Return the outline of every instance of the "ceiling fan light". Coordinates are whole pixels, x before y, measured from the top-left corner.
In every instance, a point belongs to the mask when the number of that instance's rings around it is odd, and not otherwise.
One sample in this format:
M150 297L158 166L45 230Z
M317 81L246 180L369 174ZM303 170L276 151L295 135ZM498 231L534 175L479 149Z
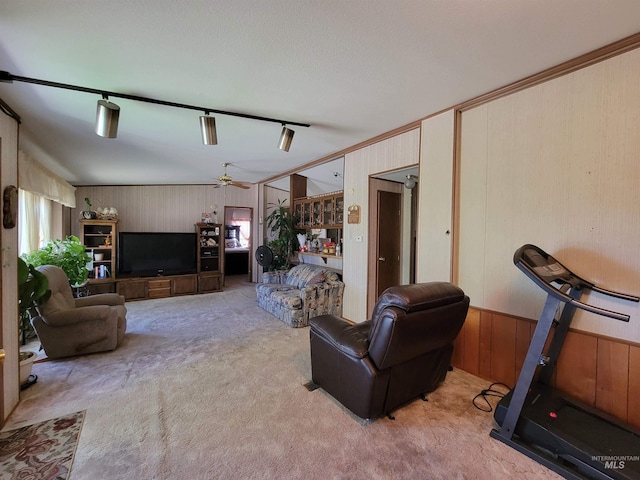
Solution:
M106 99L98 100L97 109L95 131L97 135L107 138L116 138L119 118L120 107L114 103L110 102Z
M204 145L217 145L217 134L216 129L215 118L208 115L200 116L200 125L202 137L202 141Z
M278 148L286 152L288 152L290 148L293 138L295 132L284 125L282 131L279 142Z

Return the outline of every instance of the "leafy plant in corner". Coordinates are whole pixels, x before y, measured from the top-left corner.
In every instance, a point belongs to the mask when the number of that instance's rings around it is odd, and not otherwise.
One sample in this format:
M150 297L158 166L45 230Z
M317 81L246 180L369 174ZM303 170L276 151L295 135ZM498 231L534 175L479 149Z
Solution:
M46 245L39 249L28 254L23 254L23 259L34 266L49 265L54 265L60 267L66 274L69 280L70 286L82 285L87 281L92 259L90 255L85 251L85 247L80 241L78 237L73 236L67 236L65 240L51 240Z
M19 334L21 337L22 345L26 345L26 339L34 336L33 328L30 322L31 313L31 309L46 302L52 294L48 287L48 279L44 274L36 270L34 266L26 263L22 258L18 257L18 299L19 321Z
M278 270L287 269L291 267L291 257L298 247L298 243L295 230L296 219L295 215L285 206L286 199L275 204L269 203L274 207L270 214L266 217L267 226L272 234L275 235L275 239L268 242L268 246L274 251L274 260L272 265L268 268Z

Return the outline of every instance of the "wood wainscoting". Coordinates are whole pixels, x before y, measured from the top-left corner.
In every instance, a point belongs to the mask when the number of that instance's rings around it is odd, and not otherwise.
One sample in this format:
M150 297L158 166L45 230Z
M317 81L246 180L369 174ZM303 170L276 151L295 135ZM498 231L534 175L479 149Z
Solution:
M559 358L552 382L557 389L605 412L635 427L640 428L640 345L618 339L614 339L574 330L570 330ZM471 307L461 332L455 341L452 365L492 382L501 382L514 387L536 326L536 321Z

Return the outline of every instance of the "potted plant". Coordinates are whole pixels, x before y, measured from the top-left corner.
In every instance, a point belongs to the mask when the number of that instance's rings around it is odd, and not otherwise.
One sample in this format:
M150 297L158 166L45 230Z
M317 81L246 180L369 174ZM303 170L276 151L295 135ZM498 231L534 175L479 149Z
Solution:
M84 201L87 206L86 210L82 211L82 215L84 219L96 219L97 215L97 212L92 208L92 204L89 198L85 197Z
M286 200L280 201L279 199L277 204L268 204L274 206L272 212L266 217L267 225L270 231L277 238L267 243L274 253L274 260L272 264L269 268L279 270L291 268L291 257L298 247L297 232L295 228L296 222L295 215L285 206Z
M34 334L33 328L30 322L31 314L31 309L46 302L50 298L51 292L48 287L48 279L44 274L36 270L33 265L28 265L22 258L18 257L18 291L19 333L22 345L25 345L28 337ZM20 385L24 384L28 381L32 366L37 354L31 351L21 351L19 359L20 373Z
M72 235L63 240L51 240L43 247L33 252L23 255L24 260L35 267L43 265L54 265L60 267L66 274L72 287L80 286L87 282L92 260L91 255L85 251L85 247L80 241L78 237Z

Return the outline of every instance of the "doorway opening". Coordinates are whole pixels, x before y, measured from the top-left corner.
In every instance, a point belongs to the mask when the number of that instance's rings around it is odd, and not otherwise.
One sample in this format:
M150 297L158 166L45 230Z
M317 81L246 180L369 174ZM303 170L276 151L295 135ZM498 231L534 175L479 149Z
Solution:
M370 316L378 297L388 286L415 283L416 271L416 238L418 211L418 166L408 168L371 176L369 180L369 236L367 302L367 311Z
M245 207L225 206L224 219L224 256L223 269L225 281L228 276L246 276L248 281L251 281L252 249L252 227L253 209L249 207Z

